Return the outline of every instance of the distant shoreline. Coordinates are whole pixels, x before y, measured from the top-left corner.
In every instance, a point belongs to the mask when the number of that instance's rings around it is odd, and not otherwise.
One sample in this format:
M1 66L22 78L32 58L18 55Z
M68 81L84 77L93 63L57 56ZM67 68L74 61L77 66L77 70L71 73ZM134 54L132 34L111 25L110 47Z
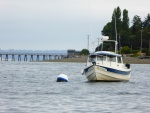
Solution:
M45 61L47 62L66 62L79 63L86 63L87 59L87 56L80 56L82 57L74 58L70 58L62 59L50 60ZM136 57L123 57L123 61L124 63L135 64L150 64L150 59L139 59Z

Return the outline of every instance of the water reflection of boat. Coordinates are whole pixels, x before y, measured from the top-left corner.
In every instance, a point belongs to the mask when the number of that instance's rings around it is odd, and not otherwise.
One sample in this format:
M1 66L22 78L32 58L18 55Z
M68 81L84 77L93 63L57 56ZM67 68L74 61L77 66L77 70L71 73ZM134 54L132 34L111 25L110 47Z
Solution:
M130 70L131 72L130 64L124 64L123 62L122 55L116 53L116 51L114 52L109 51L105 51L101 50L103 51L98 51L90 55L89 56L87 60L86 67L84 68L82 73L85 75L89 82L90 81L128 81L130 78ZM117 45L117 41L113 41L116 43L114 44ZM107 41L111 41L113 40L109 40ZM114 47L116 48L118 46L116 46Z

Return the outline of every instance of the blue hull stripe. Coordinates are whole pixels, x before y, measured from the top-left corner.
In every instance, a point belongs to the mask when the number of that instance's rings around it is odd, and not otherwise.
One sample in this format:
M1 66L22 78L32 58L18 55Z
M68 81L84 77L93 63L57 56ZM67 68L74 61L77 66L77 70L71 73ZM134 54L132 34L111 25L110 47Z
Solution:
M93 65L89 67L84 69L85 74L88 70L88 69L92 67Z
M129 75L130 73L130 71L122 71L115 69L110 68L101 66L98 66L104 68L109 72L123 75ZM89 67L84 70L85 74L88 70L88 69L92 67L92 66Z
M122 71L110 68L106 67L102 67L106 69L107 69L107 71L118 74L127 75L131 74L130 73L130 71ZM101 67L103 66L99 66Z

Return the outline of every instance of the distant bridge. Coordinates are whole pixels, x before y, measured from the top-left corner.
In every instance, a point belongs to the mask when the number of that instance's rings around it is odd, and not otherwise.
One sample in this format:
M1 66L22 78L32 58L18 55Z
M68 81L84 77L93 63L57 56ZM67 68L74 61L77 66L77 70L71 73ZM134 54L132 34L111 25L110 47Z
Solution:
M42 52L44 53L40 52L41 53L36 52L30 53L32 52L4 52L0 51L0 60L3 61L1 60L8 61L10 58L11 61L15 61L15 60L19 61L23 61L21 59L22 57L24 61L28 61L28 60L28 56L30 60L29 61L34 61L34 59L33 57L36 57L36 60L35 61L39 61L41 56L43 60L43 61L48 60L63 59L67 57L67 54L63 53L46 53ZM14 58L18 57L17 58L17 59Z

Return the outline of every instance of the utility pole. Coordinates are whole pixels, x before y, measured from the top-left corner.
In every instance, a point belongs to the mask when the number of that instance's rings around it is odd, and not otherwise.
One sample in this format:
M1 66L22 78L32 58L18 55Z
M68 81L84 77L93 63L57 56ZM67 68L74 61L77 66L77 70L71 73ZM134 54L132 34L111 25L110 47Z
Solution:
M150 38L149 40L149 51L150 49ZM150 34L150 32L147 33Z
M142 38L143 28L141 31L141 43L140 52L142 52Z
M121 41L120 40L121 38L119 33L119 45L118 43L119 47L119 50L121 50Z
M149 51L150 49L150 38L149 40Z
M87 50L89 50L89 36L91 35L87 35Z

